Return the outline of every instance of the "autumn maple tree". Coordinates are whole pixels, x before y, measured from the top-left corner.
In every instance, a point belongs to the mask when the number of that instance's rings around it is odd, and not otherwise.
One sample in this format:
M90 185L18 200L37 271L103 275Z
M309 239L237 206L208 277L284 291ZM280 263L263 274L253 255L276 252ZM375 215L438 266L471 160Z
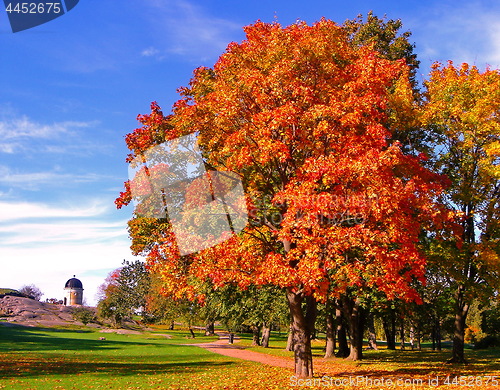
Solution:
M404 153L394 134L399 113L411 109L412 93L409 68L405 61L383 58L371 45L361 46L352 42L349 31L329 20L322 20L310 26L302 21L287 27L260 22L245 27L246 39L239 43L231 43L212 68L197 68L189 86L180 89L181 99L174 104L172 115L165 116L154 102L151 114L138 117L143 126L127 137L131 161L161 142L194 133L208 169L236 174L244 184L250 223L239 234L225 233L226 241L196 253L180 256L168 217L154 218L136 213L129 225L133 251L146 256L152 271L162 276L165 288L173 295L203 301L203 296L197 288L204 279L216 286L232 283L244 289L251 285L277 285L285 290L292 321L296 376L305 377L313 375L310 337L315 302L346 297L354 306L368 290L376 289L390 298L419 299L412 284L424 277L425 260L418 246L420 229L430 225L439 226L447 217L447 211L436 202L442 190L443 178L422 167L423 156L412 156ZM130 202L134 195L128 182L125 190L117 200L118 207Z
M472 299L476 297L485 296L498 286L498 278L500 274L500 226L499 222L500 204L500 74L498 70L486 69L483 73L476 67L464 63L458 68L450 62L445 66L435 63L429 79L425 84L426 99L422 114L422 119L430 134L434 136L436 146L434 156L436 170L445 174L452 180L446 197L447 205L461 214L462 238L463 246L458 247L452 242L437 242L432 246L431 251L435 258L435 268L454 287L455 321L452 362L464 362L464 338L467 317Z

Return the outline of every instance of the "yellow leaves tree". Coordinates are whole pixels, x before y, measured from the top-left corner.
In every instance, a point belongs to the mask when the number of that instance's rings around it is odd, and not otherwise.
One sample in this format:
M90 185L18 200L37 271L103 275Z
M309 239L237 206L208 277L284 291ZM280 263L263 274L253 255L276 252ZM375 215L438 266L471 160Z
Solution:
M441 253L437 257L441 267L455 287L455 329L451 362L464 362L464 334L466 320L472 297L485 290L485 286L498 288L500 243L500 226L499 222L500 200L500 147L500 71L487 69L482 73L477 67L464 64L457 68L451 61L445 66L437 63L433 66L430 78L425 84L426 90L426 99L422 114L422 120L435 138L435 167L450 178L451 184L447 196L448 206L460 213L461 218L463 246L459 249L454 246L434 248Z

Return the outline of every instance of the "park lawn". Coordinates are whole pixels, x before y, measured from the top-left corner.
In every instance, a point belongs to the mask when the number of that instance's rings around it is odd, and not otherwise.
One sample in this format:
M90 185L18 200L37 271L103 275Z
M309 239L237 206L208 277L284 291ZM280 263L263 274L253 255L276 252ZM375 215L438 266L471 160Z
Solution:
M500 389L500 349L476 350L466 349L466 357L469 361L467 365L459 364L445 364L446 360L451 357L451 343L443 343L446 347L441 351L432 351L429 344L423 344L422 351L401 350L391 351L386 349L383 344L379 350L371 350L363 351L364 360L357 362L348 361L338 358L323 359L325 340L312 340L315 377L319 379L325 378L318 388L344 388L343 383L349 383L345 388L350 388L354 380L353 388L379 388L381 383L388 384L393 383L395 388L423 389L436 387L450 389ZM275 334L271 336L269 349L252 345L252 334L240 334L240 343L250 350L281 357L293 358L293 352L285 350L287 339L286 334Z
M93 329L70 329L7 327L0 325L0 389L196 389L253 389L257 388L282 389L284 383L288 383L291 372L281 369L218 355L198 347L181 345L186 343L205 342L215 339L196 335L196 339L186 339L187 332L169 331L148 332L139 335L129 334L100 333ZM160 335L169 333L171 338ZM103 336L107 340L98 340Z
M434 352L430 350L416 351L389 351L385 349L365 352L365 360L358 362L349 362L342 359L322 359L323 341L313 342L313 352L315 356L315 382L294 380L292 371L218 355L204 349L182 344L212 341L214 338L197 335L196 339L187 339L188 330L170 331L161 328L138 335L128 334L101 333L90 328L56 329L0 326L0 389L231 389L323 389L327 388L344 389L376 389L381 388L434 389L438 383L440 389L499 389L491 381L491 376L496 376L496 380L500 380L500 350L466 351L472 363L468 365L446 365L442 363L449 355L450 351ZM286 337L282 335L271 338L271 349L256 347L250 350L291 358L293 353L285 351ZM241 344L251 344L251 336L242 334ZM467 376L460 381L459 375ZM450 385L445 385L447 378Z

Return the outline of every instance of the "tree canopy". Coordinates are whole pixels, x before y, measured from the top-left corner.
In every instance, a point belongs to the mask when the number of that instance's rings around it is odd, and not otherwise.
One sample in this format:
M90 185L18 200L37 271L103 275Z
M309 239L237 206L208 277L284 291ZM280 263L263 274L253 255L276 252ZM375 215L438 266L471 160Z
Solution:
M425 260L418 244L421 228L442 227L452 215L437 201L446 182L445 178L426 169L422 163L425 157L406 154L393 134L395 127L389 125L392 113L407 110L412 95L409 65L403 60L384 59L374 47L354 44L347 29L325 19L310 26L302 21L287 27L260 22L245 27L246 39L240 43L232 42L213 68L197 68L189 86L180 89L182 98L175 103L172 115L164 116L157 104L152 104L152 114L139 117L144 126L127 137L131 161L161 142L196 133L205 164L209 169L236 174L244 184L251 223L238 235L226 233L226 240L218 245L188 256L180 256L168 218L157 219L136 215L129 225L135 253L145 254L152 268L162 276L166 289L177 295L197 297L197 280L209 280L216 285L235 283L244 289L253 284L273 284L286 289L296 337L296 373L303 376L312 375L311 363L302 357L311 353L301 302L308 296L321 301L330 296L339 297L351 287L380 290L389 298L419 299L412 284L423 279ZM131 181L117 201L118 206L129 203L135 195L130 191Z
M490 296L493 290L498 289L498 281L500 269L500 227L498 218L500 209L500 177L499 173L500 141L500 71L487 69L482 73L477 67L463 64L457 68L451 61L445 66L435 63L429 79L425 84L425 103L421 112L422 122L435 140L435 145L433 158L435 170L447 175L451 182L445 198L447 205L461 215L462 245L457 247L452 241L435 241L430 254L434 257L439 269L455 290L455 331L452 361L464 362L464 335L467 315L473 298L482 296L486 298Z

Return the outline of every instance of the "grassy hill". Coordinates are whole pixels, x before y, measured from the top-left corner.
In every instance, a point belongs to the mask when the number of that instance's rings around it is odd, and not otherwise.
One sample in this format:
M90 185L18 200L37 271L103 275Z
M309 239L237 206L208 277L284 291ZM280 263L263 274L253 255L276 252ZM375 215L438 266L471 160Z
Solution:
M8 295L24 297L24 295L18 291L14 289L6 288L0 288L0 298L6 295Z

